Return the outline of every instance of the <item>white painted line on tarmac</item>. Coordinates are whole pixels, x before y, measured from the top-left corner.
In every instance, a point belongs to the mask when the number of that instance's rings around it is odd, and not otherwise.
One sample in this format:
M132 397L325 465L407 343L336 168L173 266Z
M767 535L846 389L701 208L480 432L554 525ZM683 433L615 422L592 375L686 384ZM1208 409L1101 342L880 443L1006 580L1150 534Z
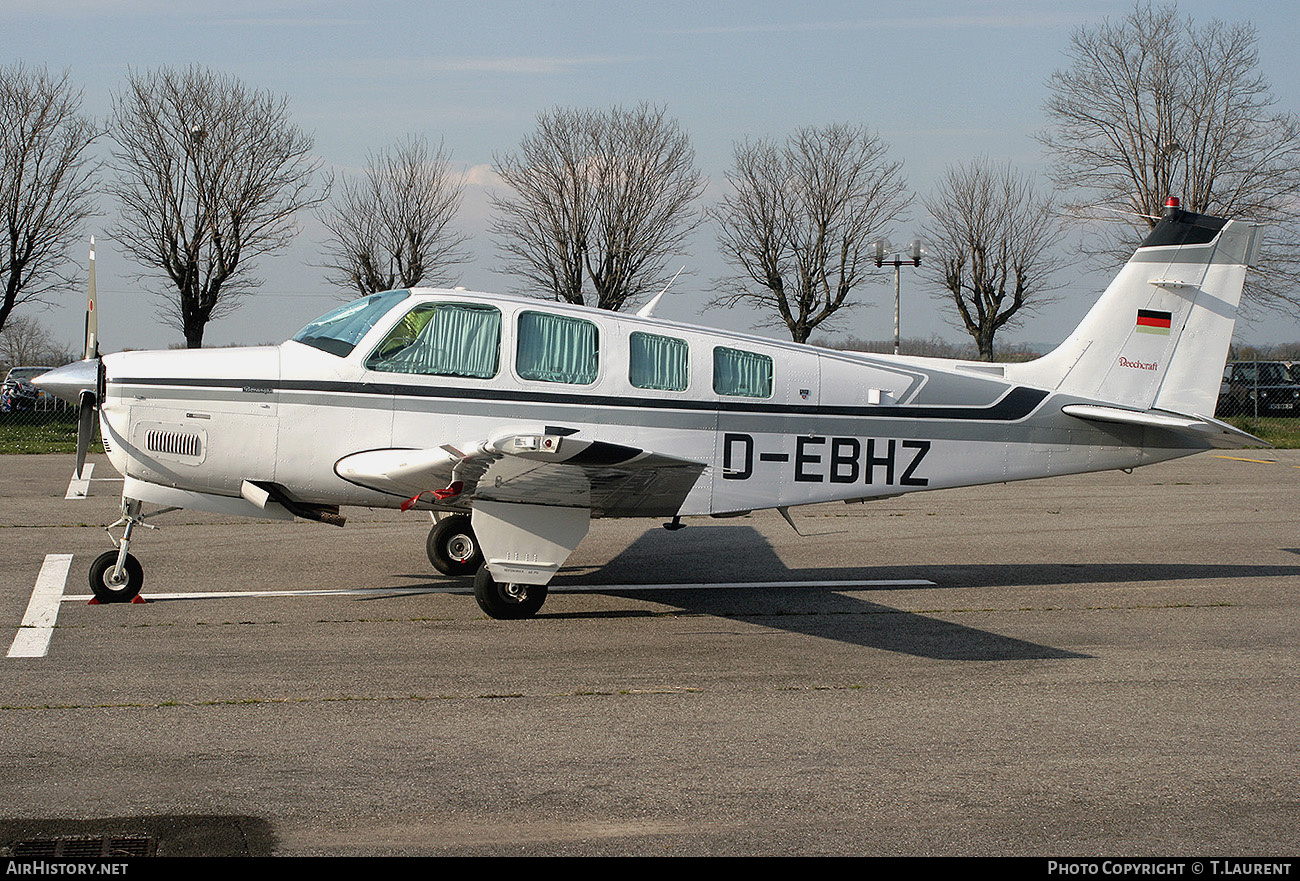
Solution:
M80 478L74 473L69 483L65 499L85 499L89 494L89 488L94 466L93 463L84 463Z
M45 558L20 628L7 657L43 657L47 654L61 601L84 602L93 599L93 595L66 595L64 590L73 554L49 554ZM552 586L551 593L604 592L643 592L647 591L776 588L819 588L837 590L854 590L893 587L934 587L937 583L921 579L881 580L735 582L704 584L674 583ZM155 593L141 596L148 602L248 598L335 596L392 596L440 593L471 593L471 585L463 584L404 588L375 588Z
M914 580L836 580L745 582L694 584L681 583L669 584L638 584L588 585L552 587L552 592L567 592L586 591L597 592L716 589L817 588L827 588L835 590L846 590L891 587L914 587L937 586L934 581Z
M142 592L139 597L147 602L233 598L260 598L361 595L410 595L462 591L467 592L471 589L467 586L440 586L431 588L377 588L286 590L188 592L178 593L158 593ZM71 602L92 600L94 595L66 595L61 599Z
M56 622L58 611L73 556L72 554L48 554L45 558L19 630L8 653L8 657L45 657Z
M912 579L908 580L841 580L742 582L700 584L680 583L572 585L550 585L550 593L652 591L775 588L820 588L836 590L854 590L893 587L934 587L936 583L928 580ZM472 591L472 585L466 582L460 584L442 585L414 588L373 588L188 592L178 593L142 593L142 598L149 602L235 598L260 598L325 596L410 595L441 593L468 593ZM87 601L94 598L90 595L66 595L61 598L66 601Z

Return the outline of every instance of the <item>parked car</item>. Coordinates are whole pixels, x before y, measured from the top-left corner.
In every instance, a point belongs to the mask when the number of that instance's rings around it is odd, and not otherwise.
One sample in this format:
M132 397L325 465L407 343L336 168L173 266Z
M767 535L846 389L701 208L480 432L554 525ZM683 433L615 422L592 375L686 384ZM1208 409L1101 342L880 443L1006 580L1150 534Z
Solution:
M31 383L31 379L53 369L45 366L21 366L11 368L6 375L0 394L0 410L6 412L35 409L38 403L46 394Z
M1280 361L1239 361L1226 364L1223 384L1221 388L1217 416L1271 416L1300 417L1300 364Z

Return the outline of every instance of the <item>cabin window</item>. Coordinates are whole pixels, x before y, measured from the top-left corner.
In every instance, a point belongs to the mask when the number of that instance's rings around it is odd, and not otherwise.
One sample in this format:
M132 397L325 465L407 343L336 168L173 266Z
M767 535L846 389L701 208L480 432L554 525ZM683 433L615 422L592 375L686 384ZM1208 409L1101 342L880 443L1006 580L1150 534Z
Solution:
M689 376L687 343L681 339L640 332L632 332L629 341L629 382L636 388L671 391L681 391L687 388Z
M518 318L517 371L520 377L530 380L585 385L596 382L599 362L598 330L595 324L583 319L547 313L523 312Z
M376 294L353 301L330 312L310 323L294 336L293 340L341 357L348 357L362 337L392 308L411 293L407 289Z
M721 395L766 398L771 396L773 387L773 361L769 356L717 346L714 350L714 364L713 387L715 392Z
M481 305L448 303L425 303L415 307L403 317L367 359L366 366L375 371L477 378L491 378L498 373L501 326L501 314L495 307Z

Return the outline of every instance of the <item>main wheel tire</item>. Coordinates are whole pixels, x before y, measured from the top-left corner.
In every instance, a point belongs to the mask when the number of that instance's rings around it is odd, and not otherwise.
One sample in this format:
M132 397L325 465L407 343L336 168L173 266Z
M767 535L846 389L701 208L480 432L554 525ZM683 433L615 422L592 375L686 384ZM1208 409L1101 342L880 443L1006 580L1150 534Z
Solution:
M548 591L547 585L532 585L512 583L497 583L487 568L483 565L475 576L474 589L475 598L481 609L490 617L497 619L514 620L532 617L536 614L545 601Z
M115 550L106 552L97 557L90 568L89 583L92 591L99 603L119 603L132 602L140 592L143 582L143 574L141 565L135 557L129 554L125 558L121 582L113 582L113 573L116 567L119 552Z
M431 529L426 544L426 549L429 560L438 571L446 575L455 577L473 575L478 571L483 562L483 556L472 528L470 518L464 515L454 515L440 520Z

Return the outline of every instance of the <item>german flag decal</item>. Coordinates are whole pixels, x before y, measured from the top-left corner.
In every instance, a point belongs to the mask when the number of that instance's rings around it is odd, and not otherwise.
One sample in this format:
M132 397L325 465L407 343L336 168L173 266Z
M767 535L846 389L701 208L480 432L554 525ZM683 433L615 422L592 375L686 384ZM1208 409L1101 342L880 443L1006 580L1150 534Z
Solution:
M1136 332L1164 335L1170 335L1172 313L1166 311L1139 309L1137 315Z

